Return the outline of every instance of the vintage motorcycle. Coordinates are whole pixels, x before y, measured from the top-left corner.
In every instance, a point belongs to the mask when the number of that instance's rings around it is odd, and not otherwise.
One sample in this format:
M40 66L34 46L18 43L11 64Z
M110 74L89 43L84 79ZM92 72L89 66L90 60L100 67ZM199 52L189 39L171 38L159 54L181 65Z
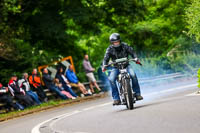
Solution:
M126 105L127 108L131 110L132 109L134 108L134 104L136 101L135 92L133 92L133 90L131 86L131 78L128 72L127 71L126 67L127 67L130 61L133 61L140 65L143 65L136 59L129 59L125 58L122 58L118 59L113 62L112 62L105 66L106 67L112 66L113 65L119 69L119 74L117 80L117 84L120 97L121 103L121 105Z

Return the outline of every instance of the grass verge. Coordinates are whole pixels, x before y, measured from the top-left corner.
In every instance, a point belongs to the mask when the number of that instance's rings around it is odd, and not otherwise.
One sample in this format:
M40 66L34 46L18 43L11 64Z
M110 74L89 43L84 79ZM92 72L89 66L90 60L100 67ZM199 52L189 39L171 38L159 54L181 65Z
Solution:
M105 98L103 97L107 96L107 93L102 93L104 94L99 94L92 96L80 98L78 98L74 100L51 100L46 103L42 103L41 105L37 106L33 106L21 111L14 111L2 114L0 114L0 122L5 121L11 119L12 119L23 116L30 114L31 114L47 110L59 107L72 105L74 104L81 103L83 102L92 100L100 98Z

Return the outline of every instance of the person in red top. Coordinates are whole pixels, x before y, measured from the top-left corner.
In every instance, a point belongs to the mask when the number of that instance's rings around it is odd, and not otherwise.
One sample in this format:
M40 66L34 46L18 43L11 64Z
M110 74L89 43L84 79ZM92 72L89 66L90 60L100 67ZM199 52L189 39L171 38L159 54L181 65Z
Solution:
M44 102L48 101L47 100L47 97L44 91L41 83L41 79L37 72L37 69L33 69L32 75L30 76L29 77L29 81L30 85L32 85L34 90L36 91L38 95L40 100Z
M24 105L26 106L24 107L28 107L31 106L35 104L31 97L28 95L26 93L23 89L19 87L17 80L17 76L15 75L13 75L10 80L8 84L8 87L12 95Z

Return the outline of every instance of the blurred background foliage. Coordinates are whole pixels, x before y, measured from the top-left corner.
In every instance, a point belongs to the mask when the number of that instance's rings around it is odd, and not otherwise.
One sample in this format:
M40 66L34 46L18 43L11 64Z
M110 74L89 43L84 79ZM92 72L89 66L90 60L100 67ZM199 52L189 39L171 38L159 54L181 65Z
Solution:
M106 49L109 45L109 35L114 32L120 33L123 40L133 47L138 56L144 64L143 68L139 68L135 66L140 77L149 76L173 72L191 72L200 65L199 39L200 37L200 0L113 0L42 0L38 1L24 0L0 0L0 7L0 81L6 83L13 72L19 74L26 71L30 73L32 69L40 65L44 65L63 57L72 55L78 75L82 82L86 80L83 72L82 63L83 57L85 53L89 54L90 60L95 68L98 69L102 61Z

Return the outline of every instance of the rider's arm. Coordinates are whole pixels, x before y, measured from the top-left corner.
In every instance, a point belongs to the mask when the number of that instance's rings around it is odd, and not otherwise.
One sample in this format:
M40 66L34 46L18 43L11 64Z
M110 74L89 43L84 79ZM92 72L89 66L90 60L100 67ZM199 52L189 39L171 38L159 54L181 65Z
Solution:
M133 48L127 45L125 45L125 48L127 52L131 55L133 59L136 59L136 64L138 64L143 65L139 62L141 61L137 58L137 56L134 51Z
M125 45L126 50L131 56L131 57L135 59L136 57L137 59L137 56L134 51L133 48L127 45Z
M108 47L105 54L103 62L103 66L107 65L109 61L110 57L110 47Z

